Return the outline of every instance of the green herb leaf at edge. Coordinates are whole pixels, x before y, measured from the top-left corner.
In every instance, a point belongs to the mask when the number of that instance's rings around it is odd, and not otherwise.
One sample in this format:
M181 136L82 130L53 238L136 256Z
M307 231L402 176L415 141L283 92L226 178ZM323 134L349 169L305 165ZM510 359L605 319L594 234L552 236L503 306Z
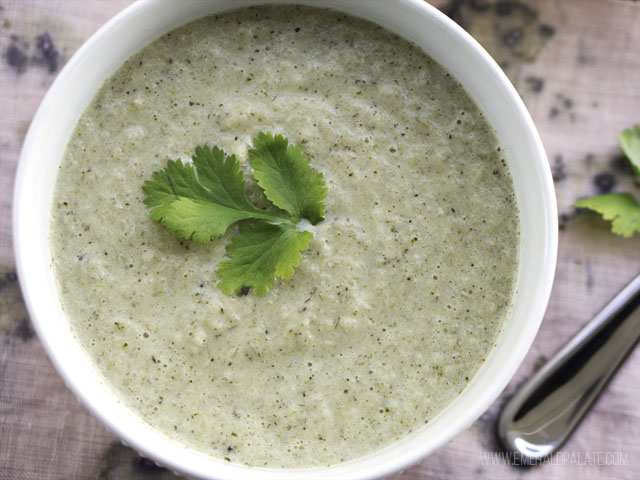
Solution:
M276 225L261 221L248 224L242 228L240 234L232 239L231 243L227 245L226 250L231 259L222 261L216 272L220 280L217 284L225 294L232 294L239 291L244 287L252 287L254 292L260 296L266 294L275 281L275 276L286 280L293 275L295 267L299 265L301 257L301 252L307 249L312 239L312 234L307 231L298 231L296 227L286 224Z
M640 178L640 126L636 125L623 131L619 136L619 143L621 148L630 161L638 178Z
M632 195L628 193L613 193L594 196L579 201L574 204L577 207L587 208L600 213L605 220L612 221L612 232L627 238L632 236L636 232L640 232L640 205Z
M249 150L250 163L254 171L254 176L267 197L275 206L288 212L294 219L296 223L304 217L314 225L323 220L325 206L323 202L327 192L327 188L322 173L313 170L309 165L309 159L299 145L289 145L288 140L281 135L274 136L270 133L260 133L253 140L253 149Z

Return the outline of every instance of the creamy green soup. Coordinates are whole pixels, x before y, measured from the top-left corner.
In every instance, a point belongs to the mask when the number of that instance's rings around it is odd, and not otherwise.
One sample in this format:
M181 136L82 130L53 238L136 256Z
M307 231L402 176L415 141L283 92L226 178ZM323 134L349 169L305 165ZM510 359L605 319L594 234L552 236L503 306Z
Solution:
M213 456L248 465L275 467L302 467L335 464L371 453L423 427L458 396L492 349L510 308L517 265L519 223L512 182L494 131L458 82L414 45L376 25L332 11L290 6L268 6L236 10L202 19L168 33L129 59L102 87L78 123L59 170L51 222L52 253L62 303L77 338L117 396L152 426L174 439ZM281 133L302 146L327 181L326 219L315 227L313 240L291 280L277 282L267 295L226 296L217 288L215 272L231 234L206 246L180 240L150 219L143 201L142 183L171 159L189 160L196 145L216 145L239 157L248 180L247 147L259 131ZM253 183L251 200L260 204L262 197Z

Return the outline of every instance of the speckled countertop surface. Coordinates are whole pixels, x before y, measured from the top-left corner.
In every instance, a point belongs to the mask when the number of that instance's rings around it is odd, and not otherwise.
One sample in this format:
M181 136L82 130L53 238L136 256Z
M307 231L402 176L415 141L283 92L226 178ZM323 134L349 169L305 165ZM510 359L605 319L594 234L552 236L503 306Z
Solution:
M581 196L610 191L630 191L640 194L635 178L621 156L616 140L619 132L640 120L640 3L627 0L529 0L515 1L443 0L434 2L474 35L501 64L523 98L539 130L551 164L558 198L560 241L557 273L549 308L532 349L505 392L481 418L446 447L393 479L397 480L477 478L495 479L640 478L640 352L633 353L573 437L548 464L526 469L507 465L492 453L500 451L495 436L495 420L504 399L640 271L640 238L622 239L611 234L606 223L591 214L575 211L571 204ZM148 479L173 478L172 474L124 447L76 401L54 369L31 328L18 288L11 236L11 208L14 176L21 145L30 121L48 86L68 58L98 27L132 1L128 0L0 0L0 479Z

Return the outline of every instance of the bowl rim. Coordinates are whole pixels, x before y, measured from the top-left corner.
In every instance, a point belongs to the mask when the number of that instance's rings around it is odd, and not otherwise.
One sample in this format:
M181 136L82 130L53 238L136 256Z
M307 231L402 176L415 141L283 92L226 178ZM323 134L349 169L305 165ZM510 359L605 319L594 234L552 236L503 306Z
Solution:
M13 208L14 246L18 276L24 300L32 322L49 357L67 385L86 408L125 443L144 455L180 474L202 478L254 478L267 479L298 478L302 473L307 478L379 478L400 470L418 461L450 441L488 409L512 378L529 349L542 320L550 296L556 264L558 239L556 202L551 173L541 140L522 100L504 73L484 49L464 30L439 10L421 0L394 0L396 4L413 10L449 33L452 37L465 44L470 54L485 66L502 90L501 94L516 112L529 136L531 153L537 160L536 166L541 179L543 203L541 207L546 221L541 256L543 265L539 276L540 284L526 328L513 346L514 351L504 368L489 386L482 388L483 395L463 414L451 419L451 426L435 440L426 439L424 448L406 447L405 439L394 443L377 452L337 465L304 469L267 469L231 464L188 449L188 455L181 451L176 441L156 441L147 436L149 426L121 423L121 417L115 420L111 412L100 408L105 405L88 393L63 359L59 346L53 342L46 328L44 312L32 284L39 271L31 265L27 237L33 233L26 210L29 176L37 161L36 154L46 119L51 113L56 99L81 63L122 26L155 5L166 3L170 0L138 0L111 19L86 41L67 63L50 88L35 115L25 139L16 174ZM296 0L288 1L248 0L241 3L295 3L333 7L346 12L348 7L338 0ZM219 4L225 1L189 0L195 3ZM374 0L371 4L392 3L387 0ZM382 463L373 461L373 457L386 459ZM180 22L170 28L176 28L185 22ZM163 434L155 430L155 436ZM118 402L113 398L105 401ZM155 38L165 32L156 33ZM99 84L93 90L95 95ZM139 417L138 423L145 423Z

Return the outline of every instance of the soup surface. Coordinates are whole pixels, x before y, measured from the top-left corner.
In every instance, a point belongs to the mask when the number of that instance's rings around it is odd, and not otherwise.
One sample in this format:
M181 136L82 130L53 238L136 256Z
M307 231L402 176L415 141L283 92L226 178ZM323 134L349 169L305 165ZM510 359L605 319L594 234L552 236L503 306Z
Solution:
M517 266L519 223L512 182L494 131L458 82L414 45L371 23L331 11L291 6L269 6L235 10L199 20L168 33L129 59L102 87L79 121L59 170L52 214L53 259L62 302L75 334L114 392L149 424L185 445L232 462L268 467L300 467L334 464L371 453L419 429L456 398L491 351L509 311ZM204 246L181 240L150 219L141 185L170 158L188 160L198 144L217 145L240 159L254 202L265 205L247 162L247 148L260 130L281 133L302 146L327 182L326 219L312 229L315 237L291 280L277 282L267 295L226 296L218 289L215 271L231 234Z

